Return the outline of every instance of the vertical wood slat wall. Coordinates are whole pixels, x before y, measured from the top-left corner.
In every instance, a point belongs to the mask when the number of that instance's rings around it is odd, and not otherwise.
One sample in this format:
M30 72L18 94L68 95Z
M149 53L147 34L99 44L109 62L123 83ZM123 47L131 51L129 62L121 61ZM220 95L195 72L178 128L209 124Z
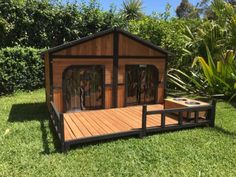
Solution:
M49 59L48 55L44 55L45 61L45 73L46 95L47 103L51 102L50 101L50 78L49 73L51 72L53 77L53 81L52 85L53 89L53 93L52 94L54 103L60 112L63 112L62 76L64 70L68 67L72 65L105 65L105 108L112 108L112 82L113 78L112 74L113 70L113 33L104 36L89 40L89 41L61 50L52 54L53 57L51 63L52 67L52 71L50 71L49 63ZM130 64L151 64L157 67L159 71L159 83L157 91L157 103L162 103L164 98L164 89L165 69L166 55L142 44L122 34L119 34L119 50L118 83L117 107L123 107L125 100L125 65ZM88 58L76 57L79 56L93 56L95 57Z

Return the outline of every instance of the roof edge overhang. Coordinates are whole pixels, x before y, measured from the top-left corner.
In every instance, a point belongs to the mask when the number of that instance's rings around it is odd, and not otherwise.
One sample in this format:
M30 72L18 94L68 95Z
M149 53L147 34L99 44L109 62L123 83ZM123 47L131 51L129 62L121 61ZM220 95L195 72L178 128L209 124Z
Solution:
M48 49L42 52L41 51L41 55L42 59L44 55L48 53L49 54L51 54L67 48L72 47L81 43L86 42L90 40L95 39L102 36L115 32L118 32L140 43L141 43L146 46L152 48L152 49L162 53L168 56L173 56L174 54L160 47L155 45L149 41L142 39L139 37L131 33L116 27L110 29L98 32L89 36L84 37L61 45Z
M114 29L109 29L107 30L101 31L91 35L78 39L65 43L61 45L56 46L52 48L46 50L42 52L41 51L41 55L43 55L47 53L52 53L57 52L64 49L68 48L81 43L88 41L92 39L94 39L102 36L113 32Z

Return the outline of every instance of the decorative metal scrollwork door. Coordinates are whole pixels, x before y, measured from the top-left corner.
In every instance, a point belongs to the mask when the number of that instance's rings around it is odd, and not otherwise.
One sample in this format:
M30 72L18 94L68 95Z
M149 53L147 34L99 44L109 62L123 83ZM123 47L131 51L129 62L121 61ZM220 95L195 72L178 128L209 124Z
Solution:
M72 66L66 69L63 75L63 90L64 106L64 110L65 112L72 111L87 110L100 109L104 107L104 67L101 65L81 65L77 66Z
M138 105L146 103L149 104L154 104L156 101L157 96L158 80L158 70L155 66L151 65L126 65L125 71L126 73L126 105Z

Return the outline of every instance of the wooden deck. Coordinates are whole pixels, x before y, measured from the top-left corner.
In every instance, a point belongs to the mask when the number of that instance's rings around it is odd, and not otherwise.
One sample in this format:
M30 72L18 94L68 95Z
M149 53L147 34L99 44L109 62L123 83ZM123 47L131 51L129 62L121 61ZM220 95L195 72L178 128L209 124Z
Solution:
M163 105L160 104L152 105L135 106L129 107L86 111L62 113L58 112L53 102L50 102L50 116L56 132L61 143L61 149L64 153L69 150L71 145L80 144L123 137L136 135L142 138L149 134L163 132L206 126L214 127L216 107L216 101L212 99L212 103L208 105L176 108L172 109L163 109Z
M89 111L78 112L64 113L64 135L65 141L67 141L87 138L91 137L117 133L139 130L142 126L142 106L133 106L131 107L119 108ZM161 126L161 115L147 115L147 128ZM178 124L178 120L170 117L166 116L166 126L169 126ZM148 106L148 111L153 110L162 110L164 105L158 104Z

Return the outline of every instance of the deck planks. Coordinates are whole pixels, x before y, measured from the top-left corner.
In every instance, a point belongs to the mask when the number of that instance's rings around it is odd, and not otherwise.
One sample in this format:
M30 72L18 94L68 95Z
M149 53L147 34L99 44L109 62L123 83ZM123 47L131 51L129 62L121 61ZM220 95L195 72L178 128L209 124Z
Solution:
M132 107L118 108L108 109L77 112L64 113L64 128L65 134L64 132L65 141L75 140L79 139L116 133L136 130L141 128L142 124L142 106L130 106ZM155 127L161 125L161 115L147 115L147 127ZM178 124L177 120L170 117L166 116L166 125ZM163 105L159 104L155 104L157 105L152 105L148 106L148 110L158 110L163 109Z
M97 123L96 119L94 120L92 116L89 115L89 117L85 112L85 114L82 112L79 114L84 117L96 131L98 135L99 134L103 134L108 133L101 127L103 126L101 126Z
M65 117L66 122L68 126L71 131L75 136L77 138L81 138L79 137L84 136L81 132L81 125L79 128L78 126L75 122L77 121L72 117L74 116L68 115L66 116L68 117Z

